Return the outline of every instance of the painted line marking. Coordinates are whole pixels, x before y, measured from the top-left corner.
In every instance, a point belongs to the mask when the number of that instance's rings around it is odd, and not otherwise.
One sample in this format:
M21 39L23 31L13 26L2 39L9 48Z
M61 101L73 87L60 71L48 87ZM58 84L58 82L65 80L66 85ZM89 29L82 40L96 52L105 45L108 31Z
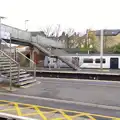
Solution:
M101 115L97 114L93 114L85 112L82 112L70 110L61 109L48 107L35 105L22 103L17 102L13 102L4 100L0 100L0 102L4 102L8 104L11 103L14 105L17 104L19 107L19 105L28 106L24 108L20 108L20 109L33 108L34 108L35 111L35 108L40 108L39 111L42 107L43 108L50 110L52 110L47 112L47 113L59 112L61 114L60 110L61 111L64 113L68 112L72 113L76 113L77 115L73 115L73 117L77 117L78 116L78 117L82 115L90 116L93 117L91 116L96 117L94 116L99 117L107 118L111 119L109 118L114 119L118 119L116 117L108 116ZM21 114L26 116L29 115L36 115L36 113L31 113L29 114ZM39 112L46 113L46 112L40 111ZM38 111L37 113L38 115Z
M68 85L72 84L77 85L79 84L84 85L93 86L106 87L113 87L120 88L120 85L112 85L108 84L104 83L106 84L96 83L68 83ZM59 82L59 84L64 82L60 81L41 81L44 83L49 83L58 84Z
M18 97L22 98L20 97L26 98L38 100L43 100L55 102L64 103L69 104L73 104L87 106L100 108L107 109L116 110L120 110L120 107L114 106L110 106L97 104L91 103L80 102L74 101L63 100L48 98L34 96L22 95L15 94L5 93L0 92L0 95L9 96Z
M57 82L60 83L60 82L63 83L63 82L67 82L67 81L76 81L76 82L79 82L79 84L94 85L94 86L103 86L103 87L118 87L119 88L120 87L120 82L109 82L109 81L107 82L107 81L94 81L93 79L92 81L88 80L59 79L59 78L56 79L56 78L55 79L49 79L49 78L39 78L41 80L41 82L48 82L48 83L53 83L56 82L57 83ZM87 83L87 82L91 82L91 83ZM77 83L74 83L74 84L77 84ZM46 81L44 81L45 79ZM116 83L116 85L114 85ZM81 83L84 82L84 83ZM113 84L113 85L112 85Z
M59 79L60 80L64 80L77 81L82 82L80 81L89 82L87 81L92 82L104 82L115 83L119 83L120 85L120 81L114 81L100 80L96 80L82 79L74 79L60 78L56 78L42 77L37 77L37 79L45 79L49 80L47 79L54 80Z

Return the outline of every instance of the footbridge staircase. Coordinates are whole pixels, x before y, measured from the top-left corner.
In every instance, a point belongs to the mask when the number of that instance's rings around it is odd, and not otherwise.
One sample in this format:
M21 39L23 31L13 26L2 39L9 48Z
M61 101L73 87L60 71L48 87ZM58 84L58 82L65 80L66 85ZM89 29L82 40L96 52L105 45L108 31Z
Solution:
M30 45L35 47L47 55L51 57L56 57L61 60L61 61L66 63L67 65L75 70L80 70L79 66L76 66L76 64L73 64L71 60L61 57L61 55L67 56L69 54L65 51L61 49L64 48L64 44L58 41L57 41L43 37L39 35L35 36L31 36L33 35L29 32L22 30L6 25L2 24L1 29L2 27L2 32L6 34L5 38L2 39L5 39L8 43L9 41L9 35L7 34L10 34L11 41L12 43L25 44ZM47 48L52 48L52 50L48 50Z

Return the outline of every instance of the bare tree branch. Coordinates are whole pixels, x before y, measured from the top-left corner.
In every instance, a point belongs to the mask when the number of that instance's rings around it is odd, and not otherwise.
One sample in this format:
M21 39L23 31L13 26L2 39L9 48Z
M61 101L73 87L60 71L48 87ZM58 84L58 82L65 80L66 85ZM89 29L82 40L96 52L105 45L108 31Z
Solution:
M41 29L41 31L43 31L46 36L49 37L52 33L52 27L51 26L47 26L47 27Z
M47 37L54 37L58 38L59 37L60 29L60 25L58 23L58 25L54 27L55 26L48 26L40 30L44 32Z
M75 32L73 28L70 28L66 30L66 34L68 34L68 36L72 36Z

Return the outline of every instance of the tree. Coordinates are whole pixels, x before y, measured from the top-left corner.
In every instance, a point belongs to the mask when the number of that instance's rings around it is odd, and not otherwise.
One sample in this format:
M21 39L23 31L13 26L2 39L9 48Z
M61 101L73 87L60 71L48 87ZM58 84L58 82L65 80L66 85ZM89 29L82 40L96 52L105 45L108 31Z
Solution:
M52 31L52 27L50 26L46 26L46 27L41 29L42 33L43 31L46 36L47 37L51 36Z
M75 47L76 41L76 37L77 37L76 33L73 28L70 28L66 30L66 36L69 38L65 40L67 41L65 41L66 43L67 48L71 48Z
M57 37L58 37L60 32L60 28L61 29L59 24L54 26L53 25L49 25L45 27L40 29L40 32L45 32L43 33L47 36L45 37L54 37L52 36Z
M112 36L104 36L104 51L107 51L108 47L110 47L110 45L111 45L113 40Z
M61 30L61 28L60 24L57 24L54 31L56 37L58 38Z
M113 53L120 53L120 43L116 45L110 48L114 49L113 50Z
M68 34L68 37L72 36L75 32L73 28L70 28L66 30L65 33Z
M89 29L88 32L88 41L89 39L88 43L88 47L90 47L90 45L92 45L94 49L95 45L95 43L96 37L95 32Z

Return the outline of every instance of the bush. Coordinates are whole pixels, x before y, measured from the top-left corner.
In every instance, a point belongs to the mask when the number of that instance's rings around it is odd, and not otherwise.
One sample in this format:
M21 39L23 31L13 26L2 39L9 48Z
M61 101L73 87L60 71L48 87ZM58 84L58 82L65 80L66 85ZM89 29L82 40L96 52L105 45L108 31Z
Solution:
M88 48L90 49L86 48L80 48L80 52L88 52L88 49L90 53L96 53L98 51L94 48Z
M120 44L118 44L112 47L111 48L113 51L113 53L120 53Z

